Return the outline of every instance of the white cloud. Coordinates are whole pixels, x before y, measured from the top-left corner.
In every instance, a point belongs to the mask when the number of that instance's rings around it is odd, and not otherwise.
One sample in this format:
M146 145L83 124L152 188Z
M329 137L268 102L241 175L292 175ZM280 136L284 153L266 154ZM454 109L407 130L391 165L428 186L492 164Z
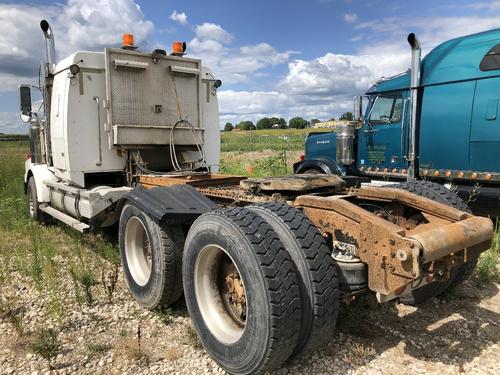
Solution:
M221 113L220 119L221 125L228 121L236 123L243 120L248 120L255 121L265 116L272 117L270 116L283 117L287 119L296 116L301 116L308 119L313 118L327 119L331 118L333 114L341 113L352 110L352 98L340 96L335 96L331 98L312 98L307 96L295 95L282 91L243 91L225 90L218 93L220 111Z
M56 36L56 44L59 40L59 51L66 55L76 50L100 50L108 46L116 46L121 44L121 36L125 33L133 33L136 45L143 47L154 28L153 22L145 19L140 7L132 0L102 0L98 1L76 0L69 0L67 5L63 6L63 12L55 17L54 32Z
M275 116L289 118L295 116L301 116L305 118L317 118L326 120L332 117L337 117L344 112L352 110L354 96L364 93L378 78L394 74L406 69L409 63L409 49L404 54L385 50L379 55L370 50L362 50L359 55L348 55L328 53L318 58L310 60L297 59L289 63L287 76L278 83L274 91L241 91L227 90L219 92L219 102L221 114L221 125L227 121L238 122L245 119L255 121L264 116Z
M28 81L35 82L40 61L45 53L45 45L39 25L41 19L48 18L55 36L57 54L59 58L66 56L78 50L101 50L107 46L120 46L122 33L130 32L134 34L136 44L146 43L154 27L151 21L145 20L139 6L132 0L103 0L99 1L69 0L65 5L43 6L8 4L0 4L0 23L3 29L8 31L0 34L0 78L2 83L9 82L0 86L0 91L11 91L13 78L18 77L18 81Z
M285 94L273 91L268 92L260 91L255 91L251 92L247 91L240 91L227 90L218 92L218 98L221 112L227 115L254 115L270 113L278 108L282 108L290 103L289 97Z
M246 82L250 81L253 75L259 75L261 70L266 67L286 63L293 51L280 52L270 45L266 43L260 43L253 45L245 45L238 48L230 47L235 37L219 25L211 23L204 23L195 27L195 36L188 44L188 52L195 57L201 58L204 65L210 67L216 76L221 79L227 84L232 84Z
M500 15L491 14L487 15L483 15L458 16L444 17L440 16L430 17L415 17L407 19L393 17L365 22L356 25L356 29L363 30L367 30L372 37L380 37L380 40L370 49L374 49L379 46L399 44L402 41L401 45L408 48L404 41L409 32L415 32L419 38L426 52L443 42L453 38L497 28L500 22Z
M328 53L321 57L310 61L302 60L296 60L290 63L288 75L282 83L284 90L293 94L320 96L350 94L356 91L366 89L375 77L375 73L357 56Z
M483 2L476 2L467 6L471 8L483 10L483 9L492 10L499 9L500 7L500 1L496 0L495 1Z
M211 40L216 41L223 44L229 44L233 39L233 35L223 29L220 25L212 23L205 22L205 23L195 26L195 34L197 38L201 41L206 41Z
M16 91L20 83L38 84L38 71L40 62L45 55L45 45L39 25L40 21L45 18L49 21L54 32L56 45L56 52L59 59L79 50L102 51L105 46L120 46L122 33L133 33L136 44L145 47L154 28L153 23L145 18L139 6L132 0L69 0L66 4L46 5L41 6L18 4L0 4L0 23L4 32L0 33L0 91L7 92ZM17 132L22 129L18 126L18 113L3 113L0 117L0 132Z
M178 22L182 25L186 25L187 23L187 16L184 12L180 13L175 10L170 14L169 19Z
M358 18L357 14L353 13L346 13L348 14L344 14L344 21L349 24L352 23L356 22Z
M288 73L271 92L246 92L229 91L224 93L221 102L221 116L232 116L234 123L247 118L255 120L263 116L270 116L276 113L287 118L298 115L307 118L326 119L339 116L343 111L352 111L352 96L365 92L375 81L383 76L387 77L407 70L410 64L410 49L405 37L410 32L416 32L422 44L424 55L441 43L453 38L496 28L500 23L500 15L491 14L487 16L422 17L405 19L401 18L389 18L361 23L355 26L359 33L357 40L361 39L366 43L358 49L357 53L348 55L331 52L317 58L308 60L298 59L289 63ZM476 3L478 9L493 9L499 1L487 3Z

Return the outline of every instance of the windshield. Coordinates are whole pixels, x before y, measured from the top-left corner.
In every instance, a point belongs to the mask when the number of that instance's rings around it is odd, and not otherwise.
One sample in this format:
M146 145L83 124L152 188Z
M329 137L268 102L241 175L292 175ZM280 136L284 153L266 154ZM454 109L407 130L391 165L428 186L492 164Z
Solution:
M392 94L390 95L380 95L374 98L372 102L372 106L368 120L370 124L374 125L381 124L392 124L399 123L401 120L403 103L402 95L396 95Z

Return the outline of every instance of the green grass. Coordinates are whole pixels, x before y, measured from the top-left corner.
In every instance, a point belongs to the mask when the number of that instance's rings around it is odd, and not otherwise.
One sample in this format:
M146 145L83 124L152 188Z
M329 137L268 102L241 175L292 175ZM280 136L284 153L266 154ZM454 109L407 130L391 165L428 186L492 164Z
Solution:
M329 129L275 129L271 130L257 130L253 131L221 132L221 152L236 151L258 151L269 150L280 151L284 150L291 151L298 151L303 150L305 139L310 132L327 131Z
M58 322L62 322L67 313L68 298L74 299L76 294L65 289L62 279L73 279L80 291L84 301L91 305L96 297L93 288L97 284L102 271L109 269L106 260L114 264L119 264L119 256L116 242L101 235L82 235L62 225L42 226L30 219L27 212L27 204L23 186L24 162L28 147L28 142L0 142L0 265L0 301L3 296L3 287L9 285L11 273L16 272L30 279L33 287L45 297L44 309Z
M493 239L491 248L487 251L481 254L479 261L474 274L475 278L479 283L490 282L500 282L500 272L499 268L500 252L500 219L496 221L495 231Z
M31 351L36 354L44 358L48 363L50 368L52 369L52 361L59 353L61 349L61 345L58 340L58 335L56 330L50 328L48 329L43 328L36 333L30 346Z
M266 150L265 152L251 153L240 152L222 153L220 172L224 174L235 175L240 175L256 177L278 176L292 173L292 164L297 161L295 154L285 150L277 151L272 151Z

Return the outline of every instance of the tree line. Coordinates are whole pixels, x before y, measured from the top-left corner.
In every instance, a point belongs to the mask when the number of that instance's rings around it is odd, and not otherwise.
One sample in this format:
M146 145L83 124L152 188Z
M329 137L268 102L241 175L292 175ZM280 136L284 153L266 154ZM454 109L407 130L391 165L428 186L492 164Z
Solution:
M252 121L242 121L235 125L230 122L227 122L224 127L224 131L232 131L233 129L248 130L273 129L274 128L284 129L288 128L301 129L309 127L322 121L316 118L309 120L307 120L301 117L296 117L290 118L288 122L283 117L263 117L254 124ZM353 116L352 112L344 112L339 118L339 120L353 121ZM336 118L332 118L327 121L334 121Z

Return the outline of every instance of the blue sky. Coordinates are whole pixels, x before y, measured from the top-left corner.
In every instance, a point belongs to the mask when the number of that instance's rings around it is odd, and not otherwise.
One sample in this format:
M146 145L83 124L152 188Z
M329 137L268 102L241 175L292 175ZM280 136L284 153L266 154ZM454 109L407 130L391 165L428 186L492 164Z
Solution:
M262 116L301 117L327 119L351 109L353 96L363 92L378 78L398 73L408 68L410 55L406 37L409 32L415 32L421 40L425 52L451 38L500 26L500 0L476 1L450 0L440 1L324 0L210 1L71 0L67 1L34 1L0 2L0 23L6 32L0 33L0 132L16 132L27 130L18 120L17 85L22 82L34 82L44 45L38 25L40 19L47 18L54 27L59 59L77 50L101 50L105 47L119 44L123 32L133 32L142 50L149 51L155 48L169 49L173 40L185 40L188 44L188 55L201 58L223 82L219 95L222 124L229 120L234 123L247 119L255 121Z

